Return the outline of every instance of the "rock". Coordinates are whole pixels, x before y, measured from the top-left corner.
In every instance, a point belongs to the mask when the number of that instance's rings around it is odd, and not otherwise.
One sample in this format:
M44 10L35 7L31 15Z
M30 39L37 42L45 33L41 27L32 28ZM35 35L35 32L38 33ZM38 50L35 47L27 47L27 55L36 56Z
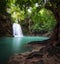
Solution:
M11 20L10 19L12 18L10 18L5 15L0 15L0 37L12 36L12 27Z

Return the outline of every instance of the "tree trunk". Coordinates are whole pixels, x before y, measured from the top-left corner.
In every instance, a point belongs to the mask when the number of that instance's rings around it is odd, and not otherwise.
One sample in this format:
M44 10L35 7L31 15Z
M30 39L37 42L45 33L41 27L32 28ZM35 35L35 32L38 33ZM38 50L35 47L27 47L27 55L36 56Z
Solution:
M51 42L54 41L53 43L56 43L54 42L59 43L60 43L59 40L60 36L59 32L60 34L60 29L59 31L60 27L60 4L57 3L56 7L57 5L56 9L54 6L47 6L45 7L53 12L56 19L56 25L54 29L53 28L53 32L51 36ZM52 5L52 0L51 3Z

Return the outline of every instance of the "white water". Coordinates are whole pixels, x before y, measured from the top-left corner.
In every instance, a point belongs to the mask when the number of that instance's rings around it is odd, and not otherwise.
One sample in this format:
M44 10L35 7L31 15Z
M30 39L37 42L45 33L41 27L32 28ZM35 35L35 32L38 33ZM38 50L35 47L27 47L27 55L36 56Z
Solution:
M16 37L23 37L22 29L21 28L20 24L16 23L14 23L13 26L13 36Z

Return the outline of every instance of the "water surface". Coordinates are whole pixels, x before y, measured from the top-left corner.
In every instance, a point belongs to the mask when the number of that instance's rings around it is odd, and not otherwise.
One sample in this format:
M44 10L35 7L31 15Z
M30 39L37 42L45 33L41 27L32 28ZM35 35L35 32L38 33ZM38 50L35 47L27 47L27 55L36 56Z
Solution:
M37 37L33 37L27 36L29 37L23 36L25 37L1 37L0 40L0 64L7 64L4 62L7 62L8 58L12 55L14 54L21 53L28 51L31 51L33 49L30 47L26 47L24 46L30 42L35 41L43 41L49 39L49 37L41 37L35 36Z

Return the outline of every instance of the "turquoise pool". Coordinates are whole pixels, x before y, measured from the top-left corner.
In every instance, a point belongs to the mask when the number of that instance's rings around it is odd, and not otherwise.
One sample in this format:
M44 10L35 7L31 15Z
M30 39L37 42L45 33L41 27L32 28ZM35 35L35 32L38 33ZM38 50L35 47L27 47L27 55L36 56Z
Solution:
M30 47L25 47L24 45L28 44L29 42L36 41L41 41L48 40L50 38L48 37L40 37L36 36L36 37L25 36L23 37L1 37L0 40L0 64L6 64L6 62L7 62L9 57L14 54L19 53L26 52L27 51L31 51L32 48Z

